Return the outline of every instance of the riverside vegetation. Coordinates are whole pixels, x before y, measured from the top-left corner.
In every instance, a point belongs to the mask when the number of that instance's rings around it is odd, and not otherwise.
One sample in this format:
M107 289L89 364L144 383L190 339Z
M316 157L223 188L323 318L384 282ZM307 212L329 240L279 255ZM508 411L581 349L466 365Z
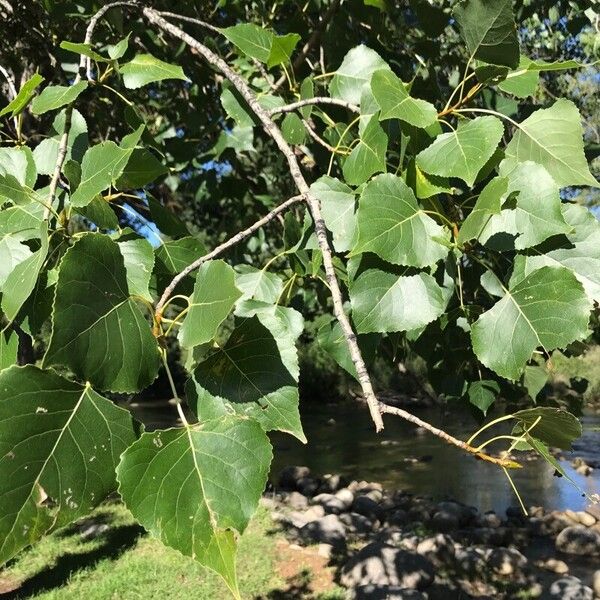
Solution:
M535 2L518 3L519 30L511 1L463 0L449 6L417 2L407 15L383 2L343 3L332 0L305 39L290 29L292 2L261 12L255 3L223 2L224 10L193 15L162 11L160 3L113 2L99 7L75 2L65 17L85 16L85 35L45 42L44 76L30 70L17 87L14 76L30 69L10 55L0 69L7 82L0 153L2 334L0 349L0 562L6 562L44 535L86 515L116 489L132 516L155 537L221 575L234 597L240 597L236 572L236 547L265 489L273 451L267 433L275 429L304 440L298 405L298 340L303 338L304 312L322 347L356 380L376 431L384 428L384 417L404 419L506 474L522 466L518 452L534 452L566 476L549 447L567 449L581 433L581 423L565 407L545 404L542 392L555 348L573 354L590 334L600 293L600 225L584 201L599 186L586 158L580 111L573 101L559 96L521 111L518 102L536 95L542 78L564 71L579 73L591 64L572 58L526 56L519 43L536 17ZM492 419L463 441L377 396L368 369L377 355L394 364L408 355L420 356L437 394L471 403L484 417L498 397L523 400L531 406ZM150 387L160 373L170 385L179 426L150 432L113 401ZM188 227L169 207L171 197L192 178L205 202L206 231ZM225 178L232 169L245 197L237 207L202 190L202 180ZM594 9L571 2L564 19L574 19L581 41L599 19ZM259 185L232 166L249 155L269 160ZM324 29L338 17L351 19L336 51L326 54ZM32 3L17 18L31 17L43 29L60 8L51 3ZM421 23L405 46L380 34L415 17ZM373 48L362 43L364 18L373 20ZM210 93L220 100L219 112L203 104ZM490 455L488 444L503 441L506 452ZM495 435L495 424L511 422L509 434ZM429 43L443 33L445 55ZM159 180L170 182L171 196L160 196ZM16 43L27 57L40 45L38 37L31 47ZM185 371L185 404L177 380ZM231 225L225 217L232 209L238 215ZM14 14L10 1L0 9Z

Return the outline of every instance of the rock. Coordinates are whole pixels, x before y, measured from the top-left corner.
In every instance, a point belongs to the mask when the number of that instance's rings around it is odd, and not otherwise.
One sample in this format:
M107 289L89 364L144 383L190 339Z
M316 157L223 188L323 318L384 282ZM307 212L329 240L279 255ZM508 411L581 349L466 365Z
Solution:
M337 550L341 550L345 548L346 532L345 527L337 515L329 514L319 519L309 522L302 527L299 532L301 537L306 541L324 543L330 545Z
M294 491L287 495L286 502L291 509L298 510L303 510L308 508L308 499L303 495L298 492Z
M561 575L568 573L569 569L568 565L564 561L553 558L550 558L545 561L541 561L537 563L538 567L551 572Z
M503 576L513 576L522 573L523 569L527 566L527 558L517 550L513 548L497 548L492 550L488 558L488 566L497 574Z
M334 550L334 548L331 544L322 543L318 545L317 554L322 557L329 559L332 555Z
M417 554L413 554L386 544L375 542L364 547L342 567L341 583L346 587L353 588L370 585L378 587L385 587L394 586L400 588L423 589L432 583L434 576L434 568L430 561Z
M350 533L364 534L372 532L374 528L373 522L366 517L360 514L353 512L348 513L344 513L340 515L340 519L347 528Z
M587 512L583 511L579 511L575 513L578 521L580 524L586 527L592 527L596 522L596 518Z
M309 476L310 474L310 468L303 466L287 466L280 472L278 480L280 488L288 490L296 490L298 487L298 481Z
M464 573L471 579L477 578L483 576L489 572L485 552L476 547L464 547L459 545L455 545L455 563L457 568Z
M450 501L444 501L437 504L436 508L436 512L440 512L454 515L460 525L466 525L472 520L476 513L476 510L456 502Z
M320 505L313 505L303 513L302 513L307 523L308 522L316 520L325 516L325 509Z
M523 509L519 506L511 506L506 509L505 513L506 515L509 519L522 520L524 516Z
M417 590L402 588L398 586L385 586L368 585L361 586L350 591L349 598L355 600L428 600L426 596Z
M531 505L528 510L528 514L532 517L543 517L545 512L543 507L534 505Z
M326 513L339 514L345 511L346 507L345 503L332 494L323 493L313 497L312 502L314 503L323 506Z
M378 503L368 496L364 495L355 496L352 506L352 511L367 517L372 520L376 519L380 520L383 512Z
M498 546L504 544L506 537L506 528L502 527L500 528L479 527L468 530L468 538L473 542L478 544Z
M437 511L432 517L430 523L431 528L440 532L449 532L458 528L459 524L459 519L453 513L445 511Z
M433 565L438 567L453 562L455 555L454 541L449 536L442 534L438 534L432 537L426 538L419 542L416 548L416 552L431 561Z
M409 515L405 510L401 509L396 509L389 515L387 520L389 525L396 526L402 526L407 524L409 520Z
M540 518L533 518L529 519L529 525L533 534L542 536L549 535L557 535L564 529L574 524L566 515L558 511L553 511Z
M594 530L580 525L564 528L556 538L556 549L567 554L583 555L587 555L591 556L600 554L600 533Z
M503 524L500 518L495 512L491 511L485 513L480 519L481 523L483 527L498 528Z
M562 578L552 583L549 590L549 598L557 600L593 600L593 593L592 589L584 585L578 578L569 576Z
M594 469L588 465L586 464L582 464L575 468L577 473L582 475L586 477L590 476L593 473Z
M593 504L588 506L585 510L585 512L591 515L598 521L600 521L600 504Z
M383 500L383 493L381 490L375 489L371 489L373 490L368 491L364 496L371 499L374 502L378 504Z
M296 483L297 488L299 492L306 496L312 496L316 494L319 488L319 484L314 478L308 477L301 477Z
M335 493L335 497L341 501L344 505L344 510L349 510L354 500L354 495L348 488L343 488Z
M319 490L326 493L336 493L340 489L347 485L347 480L341 476L336 474L326 474L322 479L321 484Z
M594 594L598 597L600 597L600 570L596 570L593 575L592 578L592 582Z

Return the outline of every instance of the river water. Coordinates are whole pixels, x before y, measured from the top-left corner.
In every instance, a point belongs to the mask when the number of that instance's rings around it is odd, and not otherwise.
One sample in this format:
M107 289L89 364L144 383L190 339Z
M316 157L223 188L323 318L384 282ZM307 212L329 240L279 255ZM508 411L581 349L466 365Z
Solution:
M306 465L316 474L337 473L352 478L381 482L387 489L399 489L440 499L451 498L476 507L481 511L492 510L503 513L508 506L515 506L518 502L503 471L494 465L478 460L426 433L420 435L415 426L394 416L385 416L385 430L375 435L367 410L361 405L343 403L332 405L307 405L303 411L302 420L308 444L304 445L288 435L278 433L270 434L274 447L273 475L286 465ZM583 509L589 502L576 487L564 477L556 477L552 468L542 459L523 463L523 469L510 471L526 506L537 505L550 509ZM565 452L561 464L580 489L591 495L600 492L600 469L596 469L591 476L585 477L575 472L569 462L577 456L589 461L600 461L600 433L592 430L600 425L600 414L586 414L583 419L584 435L575 445L573 452ZM419 417L445 429L460 439L466 440L479 427L469 414L444 413L442 408L414 410ZM404 459L426 457L424 462L408 462ZM481 441L494 436L488 430Z
M270 435L275 450L270 479L275 481L280 470L287 465L306 465L317 475L332 473L342 474L350 479L362 479L379 482L390 490L397 489L441 499L451 498L476 507L481 511L492 510L503 513L508 506L517 506L517 500L507 479L498 467L474 458L427 433L419 434L415 426L394 416L385 416L385 430L379 434L375 434L367 409L363 405L353 402L333 404L306 403L301 408L303 424L308 443L304 445L289 435L276 432ZM591 462L600 462L600 432L594 430L600 426L600 415L590 413L583 416L584 436L574 444L573 451L563 453L564 459L561 464L580 489L564 478L556 477L552 468L543 459L523 463L523 469L510 471L526 506L538 505L550 510L581 510L590 503L580 491L591 495L600 492L600 469L596 469L589 477L578 475L569 463L576 456ZM460 439L466 440L478 427L470 414L458 411L446 412L438 407L413 411L421 418L448 431ZM150 429L175 426L176 408L165 403L153 405L142 402L131 407L135 415ZM424 462L407 462L406 459L428 457ZM489 438L503 431L488 430Z

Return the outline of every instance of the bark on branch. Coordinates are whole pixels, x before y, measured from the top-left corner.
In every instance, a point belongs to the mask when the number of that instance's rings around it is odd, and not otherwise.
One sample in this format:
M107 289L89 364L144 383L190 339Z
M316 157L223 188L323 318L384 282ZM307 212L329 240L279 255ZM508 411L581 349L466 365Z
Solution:
M328 97L314 97L302 100L301 100L269 110L267 114L271 116L283 113L288 113L305 106L323 104L336 105L347 109L359 115L361 109L357 106L351 103L340 99Z
M326 277L331 293L335 315L343 331L359 381L377 431L383 430L383 421L367 369L357 342L356 336L343 307L343 297L334 267L326 229L318 199L311 192L309 186L302 173L294 152L269 114L259 103L254 93L241 76L231 69L226 62L204 45L181 29L166 20L156 10L146 7L142 10L147 19L161 29L185 43L225 76L234 86L246 101L260 121L265 131L274 141L287 160L290 172L299 192L306 200L314 222L315 232L322 255Z

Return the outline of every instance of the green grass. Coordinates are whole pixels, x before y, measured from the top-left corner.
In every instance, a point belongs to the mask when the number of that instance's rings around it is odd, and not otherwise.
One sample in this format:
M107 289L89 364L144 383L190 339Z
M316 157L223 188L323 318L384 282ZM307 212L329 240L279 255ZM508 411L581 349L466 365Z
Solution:
M229 597L225 586L217 575L204 569L195 562L144 534L121 503L110 503L98 508L92 515L95 522L106 522L110 527L94 540L86 540L81 534L81 524L54 533L23 553L0 573L0 593L12 584L22 583L16 591L3 594L2 598L35 598L41 600L105 600L112 599L127 600L155 598L170 599L192 598L202 600L225 599ZM261 507L241 540L238 556L238 574L243 598L268 597L285 597L269 593L285 587L276 574L275 537L267 509Z
M553 365L553 370L558 379L562 377L567 379L573 377L582 377L590 381L584 396L585 401L596 402L600 399L600 346L593 346L586 352L580 356L567 358L559 352L555 352L552 359Z

